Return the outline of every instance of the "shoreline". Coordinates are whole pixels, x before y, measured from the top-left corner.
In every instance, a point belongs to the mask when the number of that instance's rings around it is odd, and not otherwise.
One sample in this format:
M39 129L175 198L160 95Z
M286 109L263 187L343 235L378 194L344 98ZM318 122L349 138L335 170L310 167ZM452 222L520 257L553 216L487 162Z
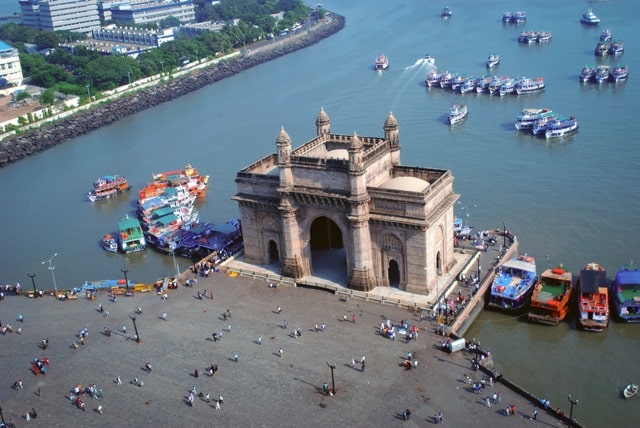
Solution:
M16 162L26 157L40 153L57 145L86 134L142 111L173 100L259 65L313 45L338 32L344 28L346 18L332 13L331 21L311 31L273 44L268 44L259 48L247 55L221 60L217 64L195 71L187 76L174 78L150 87L102 104L64 119L52 122L32 131L6 139L0 143L0 167Z

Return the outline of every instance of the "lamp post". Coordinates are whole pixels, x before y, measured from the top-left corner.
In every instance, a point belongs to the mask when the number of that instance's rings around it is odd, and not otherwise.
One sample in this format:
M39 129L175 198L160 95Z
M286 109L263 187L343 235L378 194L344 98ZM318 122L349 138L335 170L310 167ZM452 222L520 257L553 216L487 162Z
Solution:
M130 76L131 72L129 72L131 71L127 72L128 78L128 83L130 87L131 84L131 78Z
M573 425L573 406L576 405L577 407L578 403L578 399L573 400L571 394L569 394L568 397L569 402L571 403L570 406L569 425L567 426L572 427Z
M330 369L331 369L332 387L332 391L335 396L336 391L335 386L334 371L336 367L336 365L334 364L330 364L328 361L327 364Z
M57 257L57 253L54 253L51 258L47 259L49 260L42 261L42 264L48 263L48 268L51 272L52 277L54 286L54 290L57 291L57 285L55 275L54 273L55 267L52 263L53 258Z
M164 76L164 60L161 60L160 62L162 69L162 73Z
M477 278L478 282L480 281L481 271L480 258L481 258L480 254L482 253L478 252L477 265Z
M87 88L89 101L91 101L91 95L90 88L90 84L87 84L85 87Z
M129 316L133 323L136 338L136 342L139 343L143 342L142 341L139 335L136 322L137 318L135 315L131 314L129 314Z
M36 274L32 274L28 273L27 276L31 279L34 291L34 297L37 297L37 291L35 281Z
M121 271L124 275L125 279L125 283L127 292L129 291L129 287L127 275L128 271L127 269L121 269Z

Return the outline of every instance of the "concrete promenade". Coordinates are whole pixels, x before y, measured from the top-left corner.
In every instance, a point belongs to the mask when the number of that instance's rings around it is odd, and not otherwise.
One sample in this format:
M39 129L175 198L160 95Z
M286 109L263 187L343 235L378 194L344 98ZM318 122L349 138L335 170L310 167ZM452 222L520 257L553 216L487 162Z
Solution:
M12 324L14 332L0 335L1 363L0 404L5 421L11 420L18 426L139 426L184 427L215 425L232 427L431 426L436 413L442 411L446 425L460 427L561 426L559 421L538 407L537 421L528 420L536 405L499 383L474 394L464 375L479 379L481 374L470 369L473 354L467 350L451 354L440 351L440 337L435 335L435 323L419 320L417 313L395 306L349 299L320 290L289 287L270 288L267 282L219 273L207 278L200 278L194 287L169 290L166 303L155 293L138 294L133 297L119 296L115 304L104 291L94 300L83 298L64 302L48 297L33 299L21 296L9 296L0 302L0 321ZM394 342L379 335L379 324L387 319L398 325L403 318L420 327L419 339L406 343L402 334ZM103 401L85 395L86 411L80 410L67 398L74 385L92 383L105 392ZM194 408L187 403L188 393L195 385L198 392L225 397L220 410L196 396ZM46 375L33 376L30 369L33 356L47 356L51 362ZM322 392L322 383L332 384L328 362L335 365L336 396L330 397ZM135 343L131 315L139 305L144 312L136 318L142 343ZM400 367L409 351L416 355L418 367L407 371ZM82 328L89 329L85 345L71 346ZM503 402L486 407L486 401L495 391L501 394ZM366 355L366 369L349 366L352 358L359 360ZM517 406L516 416L506 416L505 407L511 403ZM23 415L34 407L38 418L27 422ZM214 299L198 299L198 291L214 292ZM211 378L205 372L213 362L220 370ZM49 338L50 347L43 351L37 346L42 338ZM400 412L411 408L411 419L404 422ZM135 376L145 383L141 388L130 383ZM22 391L11 388L16 380L24 382ZM110 313L107 318L97 310L99 303ZM226 321L221 314L229 308L233 317ZM146 361L154 366L151 374L143 370ZM222 332L222 341L213 341L213 332ZM295 338L291 332L299 327L303 335ZM323 333L314 330L323 323L327 324ZM114 331L109 338L103 332L106 327ZM24 322L15 321L19 314L24 314ZM94 410L102 404L103 415ZM113 382L120 375L123 385Z

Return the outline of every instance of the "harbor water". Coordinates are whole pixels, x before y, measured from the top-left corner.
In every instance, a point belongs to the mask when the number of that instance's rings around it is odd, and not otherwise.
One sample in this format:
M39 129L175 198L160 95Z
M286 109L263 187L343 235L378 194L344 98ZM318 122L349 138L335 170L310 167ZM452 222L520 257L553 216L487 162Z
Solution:
M640 9L635 1L596 2L543 0L522 5L505 1L451 1L453 16L446 21L439 18L443 4L413 0L394 3L382 0L326 0L323 7L347 17L345 30L311 47L247 71L189 95L138 114L0 170L2 246L0 261L1 281L31 287L30 273L39 288L52 287L54 275L58 288L71 288L88 281L121 277L124 268L133 282L147 282L187 267L189 261L148 250L134 255L109 254L98 245L103 234L115 231L120 218L134 213L137 190L150 180L151 174L180 168L189 163L211 176L208 197L198 205L201 219L221 223L238 216L234 178L238 170L275 150L275 141L282 125L296 147L314 136L316 113L322 106L331 118L334 133L382 136L385 117L392 111L400 126L402 164L453 170L455 191L462 195L455 213L477 229L502 229L503 225L518 237L520 250L536 258L539 271L562 264L576 275L584 264L595 261L605 266L612 280L619 266L640 258L638 178L640 151L637 147L638 123L633 117L640 103L640 40L633 18ZM625 426L640 419L638 400L621 400L621 388L630 382L640 382L637 360L640 326L613 322L606 332L597 334L578 331L573 321L554 327L531 325L515 317L484 311L467 333L493 354L499 370L532 393L550 400L552 407L569 408L568 393L580 401L573 414L588 427ZM427 87L423 84L429 67L422 59L426 53L435 58L437 69L478 76L488 73L484 65L490 52L500 54L501 62L494 74L545 78L546 90L535 95L495 97L475 93L462 95ZM576 135L553 142L517 132L512 123L523 108L547 107L562 114L576 116L581 128ZM133 187L132 192L110 200L90 204L85 198L93 180L107 174L126 175ZM579 84L578 76L584 64L627 64L631 77L623 83ZM623 56L596 60L593 51L603 28L611 28L614 38L626 42ZM545 44L522 45L516 41L520 30L552 31L553 39ZM470 114L464 123L449 127L446 118L453 103L466 103ZM527 24L505 25L500 21L503 11L526 10ZM585 27L578 20L589 7L603 20L598 27ZM382 73L373 70L375 58L383 52L390 58L390 68Z

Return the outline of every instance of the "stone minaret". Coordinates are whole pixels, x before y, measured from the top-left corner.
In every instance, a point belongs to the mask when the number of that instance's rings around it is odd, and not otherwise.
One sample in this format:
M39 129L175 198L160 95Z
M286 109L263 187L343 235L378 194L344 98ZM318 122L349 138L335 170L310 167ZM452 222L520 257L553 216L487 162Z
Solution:
M278 190L280 197L280 203L279 207L282 227L282 250L281 271L282 275L297 278L302 277L301 245L301 241L299 237L299 227L296 215L296 206L292 193L294 185L291 163L291 148L292 146L290 137L282 127L279 135L276 140L277 150L277 161L280 172L280 186Z
M322 107L321 108L317 116L316 123L316 130L318 136L330 134L330 121L329 117Z
M349 281L349 286L354 289L366 291L375 288L376 284L373 266L370 231L369 230L369 205L370 198L367 191L366 170L364 164L364 153L363 144L354 131L351 143L348 150L349 154L349 177L350 181L349 212L347 216L350 223L351 240L354 250L354 254Z
M385 139L390 142L392 165L400 165L400 155L399 132L399 126L397 121L391 112L386 119L383 127L384 131Z

